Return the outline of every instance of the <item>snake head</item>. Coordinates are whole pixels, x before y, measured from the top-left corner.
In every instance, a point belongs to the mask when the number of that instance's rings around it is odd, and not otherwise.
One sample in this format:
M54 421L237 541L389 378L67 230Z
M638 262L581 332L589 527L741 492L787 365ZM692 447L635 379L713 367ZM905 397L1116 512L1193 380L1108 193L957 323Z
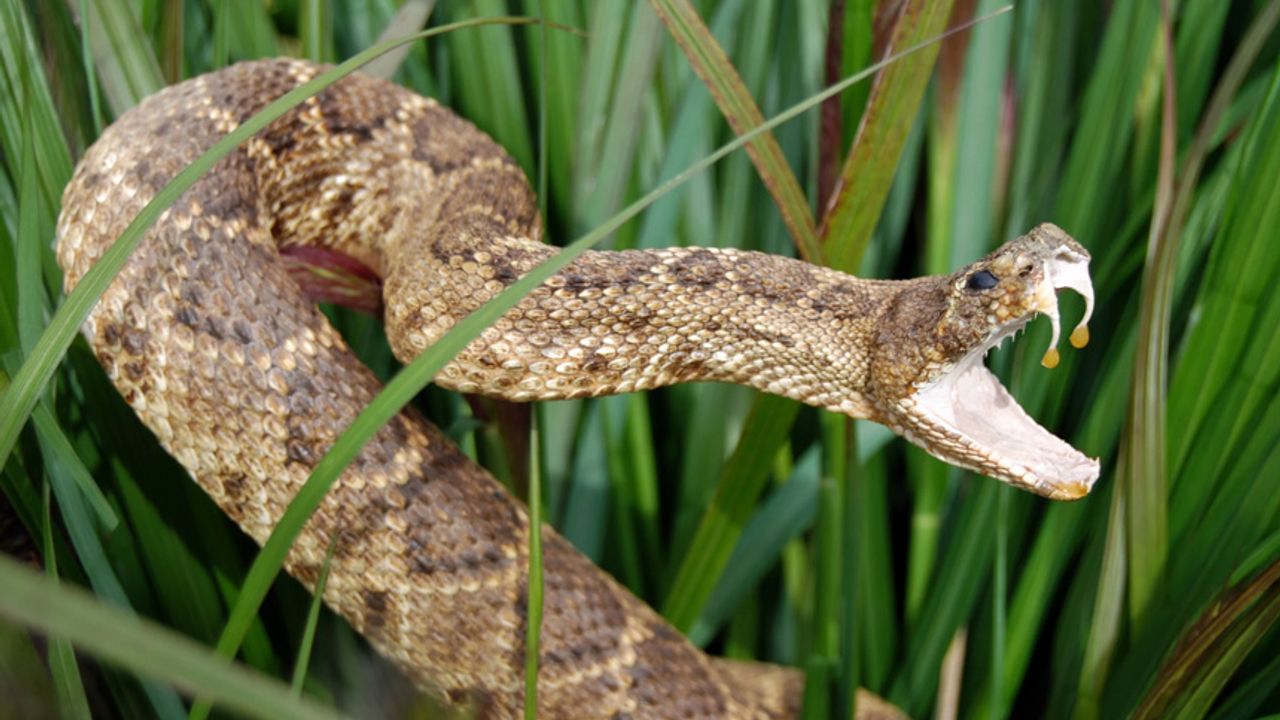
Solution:
M1088 341L1087 322L1092 311L1093 294L1088 272L1089 253L1057 226L1044 224L952 275L926 278L908 284L880 322L879 351L871 369L881 395L876 400L886 423L939 458L1054 499L1077 499L1087 494L1099 475L1099 464L1034 422L982 362L986 354L1022 329L1038 314L1048 315L1053 327L1053 340L1041 363L1049 369L1058 364L1059 319L1056 290L1070 287L1086 299L1085 315L1070 336L1073 346L1082 347ZM913 357L903 357L903 348L912 348ZM917 342L907 342L902 333L910 334Z

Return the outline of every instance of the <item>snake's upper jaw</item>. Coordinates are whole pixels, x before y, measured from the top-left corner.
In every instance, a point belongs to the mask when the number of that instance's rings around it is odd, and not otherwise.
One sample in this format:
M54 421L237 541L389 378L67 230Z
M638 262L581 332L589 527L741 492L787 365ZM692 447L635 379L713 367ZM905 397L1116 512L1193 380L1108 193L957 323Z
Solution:
M1059 501L1077 499L1087 495L1101 472L1098 460L1086 456L1036 423L983 364L985 354L1024 327L1034 312L1000 327L988 340L965 355L937 380L899 402L908 435L945 460ZM1072 334L1072 344L1081 348L1088 338L1085 324L1092 310L1093 296L1087 269L1088 258L1065 248L1045 261L1043 278L1034 289L1034 310L1051 318L1055 346L1058 336L1057 288L1072 288L1086 299L1086 314ZM1043 362L1047 368L1057 364L1057 352L1052 345Z

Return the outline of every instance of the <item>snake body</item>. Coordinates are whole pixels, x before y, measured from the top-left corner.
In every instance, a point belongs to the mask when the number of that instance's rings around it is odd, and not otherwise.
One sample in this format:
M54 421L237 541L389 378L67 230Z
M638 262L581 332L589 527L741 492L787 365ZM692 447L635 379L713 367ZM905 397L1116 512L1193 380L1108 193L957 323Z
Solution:
M410 360L476 307L556 250L542 244L534 197L518 167L495 142L436 103L383 81L354 74L300 105L224 159L160 217L82 329L107 373L137 414L223 510L260 544L326 449L380 387L290 277L280 255L297 246L319 247L357 259L384 279L387 334L399 359ZM1089 255L1057 227L1043 226L955 275L894 282L862 280L787 258L729 250L695 249L587 253L523 300L448 365L436 381L447 387L517 400L595 396L693 380L733 381L890 426L945 459L1053 497L1080 496L1097 476L1097 465L1038 427L1007 397L979 380L981 354L1039 312L1049 312L1055 286L1082 287L1076 269ZM407 409L382 428L331 490L291 550L285 569L313 589L331 537L337 544L323 599L419 685L495 717L515 716L522 704L528 519L524 508L419 414ZM791 669L710 659L552 531L547 529L539 705L542 717L789 717L797 710L801 680ZM66 192L58 229L58 256L70 290L143 206L177 172L262 106L320 72L301 60L247 62L167 88L118 119L87 152ZM1010 421L970 419L995 410L950 408L949 401L1012 405ZM1011 450L987 437L1017 426L1033 450Z

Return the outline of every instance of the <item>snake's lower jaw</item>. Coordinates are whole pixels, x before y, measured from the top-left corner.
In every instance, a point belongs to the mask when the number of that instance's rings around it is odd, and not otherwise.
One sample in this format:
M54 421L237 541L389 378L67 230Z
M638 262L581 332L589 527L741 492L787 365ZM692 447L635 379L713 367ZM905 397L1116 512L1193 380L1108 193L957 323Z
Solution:
M975 353L938 382L903 401L900 406L909 426L907 434L941 459L1053 499L1064 500L1078 499L1088 494L1101 472L1098 461L1083 454L1036 423L1018 404L992 373L982 365L981 353Z

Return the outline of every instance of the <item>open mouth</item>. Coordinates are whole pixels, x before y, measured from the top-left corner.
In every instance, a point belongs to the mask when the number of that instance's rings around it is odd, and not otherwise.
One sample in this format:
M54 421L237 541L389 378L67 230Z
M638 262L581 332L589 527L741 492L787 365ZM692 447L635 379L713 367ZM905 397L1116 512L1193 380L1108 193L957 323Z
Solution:
M960 359L949 373L916 393L911 411L915 419L935 432L959 439L955 449L961 456L952 461L1053 499L1077 499L1087 494L1100 474L1099 464L1034 422L982 362L987 352L1018 332L1031 320L1029 316L1009 323L985 343ZM1036 311L1051 318L1054 336L1041 364L1050 369L1058 364L1057 344L1060 326L1056 295L1057 288L1072 288L1086 299L1085 315L1070 336L1073 346L1082 347L1088 340L1087 322L1092 312L1093 295L1087 269L1088 258L1064 248L1046 263L1044 278L1035 289Z

